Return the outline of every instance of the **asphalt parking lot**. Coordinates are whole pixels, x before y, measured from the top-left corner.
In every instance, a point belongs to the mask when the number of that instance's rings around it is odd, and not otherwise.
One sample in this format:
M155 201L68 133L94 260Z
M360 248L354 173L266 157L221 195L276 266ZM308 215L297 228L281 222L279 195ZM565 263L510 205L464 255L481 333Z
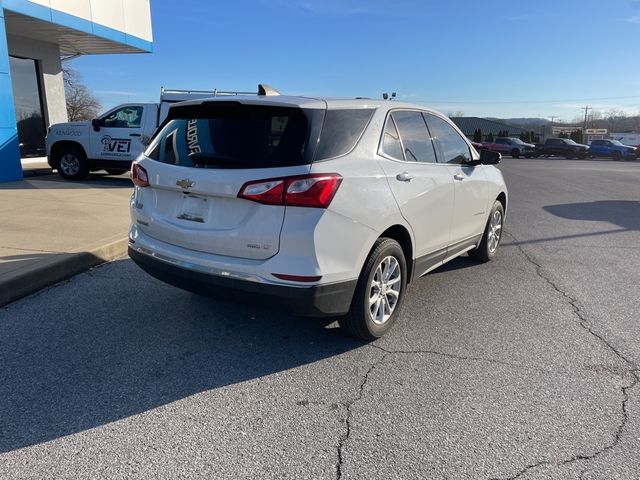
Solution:
M485 265L463 257L412 284L400 322L385 338L368 345L342 336L335 322L297 318L261 308L228 304L192 295L155 281L125 259L108 264L0 309L0 478L65 479L92 478L168 478L533 479L640 479L640 324L640 163L603 160L505 159L501 165L511 193L506 229L498 259Z

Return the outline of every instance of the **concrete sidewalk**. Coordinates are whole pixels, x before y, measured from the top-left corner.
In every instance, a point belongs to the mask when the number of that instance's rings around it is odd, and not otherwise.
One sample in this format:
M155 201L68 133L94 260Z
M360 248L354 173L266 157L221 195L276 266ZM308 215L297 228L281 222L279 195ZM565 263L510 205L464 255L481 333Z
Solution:
M132 184L127 175L109 176L102 174L92 174L86 181L76 182L65 181L57 175L30 177L22 181L0 184L0 306L67 278L91 267L124 255L126 251L129 222L128 201L132 191Z

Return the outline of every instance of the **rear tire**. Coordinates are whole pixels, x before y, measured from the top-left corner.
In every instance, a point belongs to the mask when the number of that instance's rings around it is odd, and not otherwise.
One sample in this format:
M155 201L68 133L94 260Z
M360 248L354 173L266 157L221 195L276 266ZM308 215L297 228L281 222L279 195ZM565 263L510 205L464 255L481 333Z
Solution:
M89 170L88 162L85 154L81 147L74 146L65 146L58 150L54 158L54 164L60 175L67 180L81 180L87 177Z
M491 210L482 239L478 247L468 252L470 257L481 262L487 262L491 260L496 256L498 247L502 236L502 231L504 223L504 208L501 202L496 200Z
M379 338L390 329L398 317L403 301L407 283L407 270L405 257L402 248L395 240L388 238L381 238L376 241L361 272L353 297L350 310L347 315L339 319L340 326L349 334L362 340L371 341Z

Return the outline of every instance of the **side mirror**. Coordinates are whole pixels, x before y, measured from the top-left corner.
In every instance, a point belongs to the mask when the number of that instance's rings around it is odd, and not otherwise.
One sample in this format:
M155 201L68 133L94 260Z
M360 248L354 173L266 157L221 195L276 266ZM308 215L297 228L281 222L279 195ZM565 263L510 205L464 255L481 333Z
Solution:
M499 164L501 159L501 153L484 149L479 152L480 154L480 164L491 165Z
M91 123L92 126L94 131L99 132L100 130L100 123L99 119L93 119Z

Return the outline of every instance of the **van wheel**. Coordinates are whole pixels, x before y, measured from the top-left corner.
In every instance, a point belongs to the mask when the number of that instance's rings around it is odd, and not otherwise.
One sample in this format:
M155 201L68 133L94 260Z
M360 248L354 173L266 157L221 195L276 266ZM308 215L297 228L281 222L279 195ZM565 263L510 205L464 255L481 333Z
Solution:
M407 270L405 257L402 248L395 240L388 238L380 238L376 242L361 272L356 288L349 313L344 317L339 319L340 326L351 335L364 340L370 341L381 337L395 323L402 305L407 284Z
M57 151L55 156L54 163L59 174L64 178L68 180L81 180L87 177L89 170L88 162L83 150L79 147L71 146L66 146Z
M493 206L488 220L485 229L482 239L478 247L468 252L469 256L481 262L487 262L493 259L496 255L497 251L502 235L502 231L504 223L504 208L500 202L496 201Z

